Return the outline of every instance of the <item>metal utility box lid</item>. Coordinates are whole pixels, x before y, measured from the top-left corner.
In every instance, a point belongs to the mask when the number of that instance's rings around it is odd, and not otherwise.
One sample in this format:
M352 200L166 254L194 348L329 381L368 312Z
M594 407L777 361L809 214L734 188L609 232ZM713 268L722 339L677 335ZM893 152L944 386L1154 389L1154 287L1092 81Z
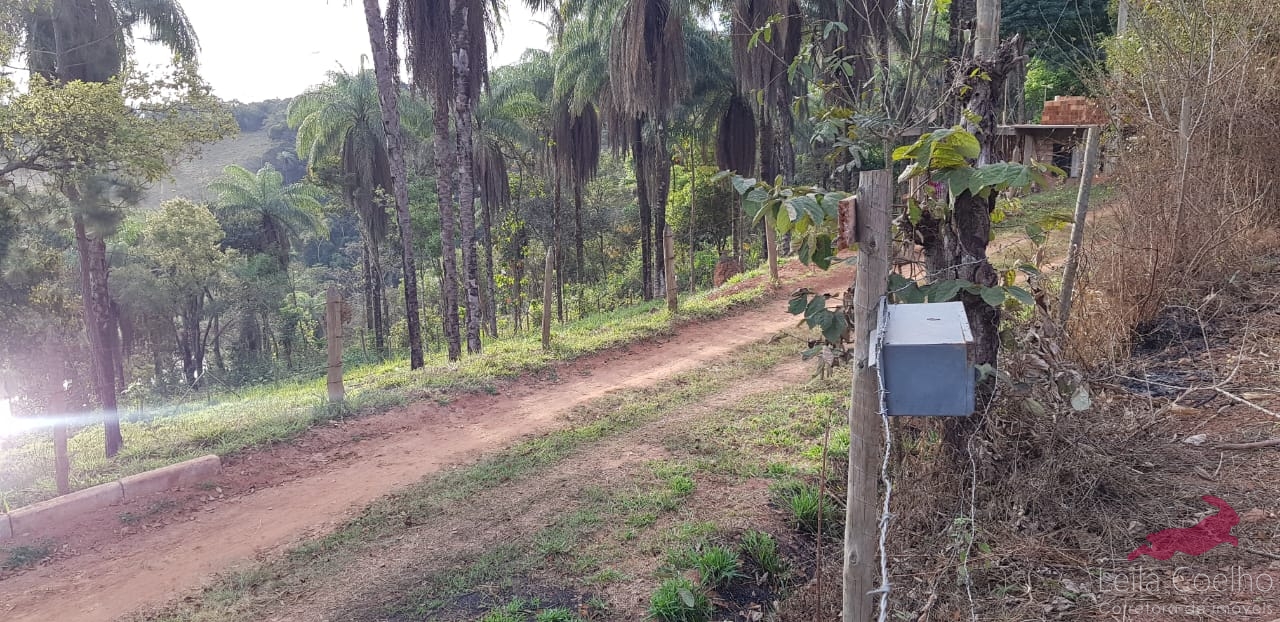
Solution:
M968 346L973 341L963 304L959 302L888 305L879 366L887 393L888 414L894 416L970 416L974 407L975 369L970 361Z

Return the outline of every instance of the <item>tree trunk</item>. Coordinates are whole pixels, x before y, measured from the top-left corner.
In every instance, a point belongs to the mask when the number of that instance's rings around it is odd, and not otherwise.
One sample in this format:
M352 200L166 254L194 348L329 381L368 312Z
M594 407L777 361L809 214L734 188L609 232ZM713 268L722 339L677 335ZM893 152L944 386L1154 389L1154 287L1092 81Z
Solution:
M582 215L583 193L582 184L574 180L574 212L575 228L574 233L575 255L575 268L574 281L578 283L585 282L584 240Z
M479 298L478 264L476 253L475 212L475 185L473 177L473 138L474 116L471 84L479 77L472 75L473 68L469 56L470 45L469 12L471 8L467 0L451 0L454 48L452 57L454 76L455 114L457 129L456 133L459 207L464 271L464 283L466 303L466 340L468 353L479 354L482 349L480 331L482 311Z
M90 345L96 395L103 410L105 433L105 454L109 458L118 454L123 444L117 410L116 357L113 352L116 341L113 337L114 328L111 318L105 241L100 237L92 238L88 236L82 214L72 216L80 265L84 320ZM73 201L79 198L78 192L72 191Z
M642 267L641 282L642 298L647 301L653 299L653 257L652 216L649 192L649 160L643 136L644 120L635 120L633 127L632 146L636 172L636 189L640 216Z
M553 273L555 262L555 252L553 247L547 251L544 273L541 324L541 342L543 350L550 350L551 334L550 328L551 324L552 281L554 277Z
M384 311L384 300L385 296L383 278L380 262L380 253L378 248L372 246L369 251L371 261L370 272L372 278L373 314L373 329L375 350L380 358L385 355L385 339L386 331Z
M434 98L434 144L438 205L441 221L443 323L449 361L457 361L461 354L461 338L458 318L457 261L455 245L455 219L452 180L457 155L449 140L449 117L450 103L447 98L438 92Z
M555 180L552 217L552 245L556 259L556 277L555 294L558 322L563 324L565 320L563 302L563 280L561 236L562 224L562 193L563 177L557 164L555 168Z
M498 335L497 322L497 293L494 261L493 256L492 229L492 207L486 203L483 207L482 244L484 251L485 266L484 289L488 296L486 308L490 336L496 339Z
M653 238L655 245L654 255L655 259L654 277L657 281L655 295L665 295L666 285L663 275L665 271L665 253L662 248L666 227L666 208L669 196L672 162L666 142L665 132L660 123L658 130L655 148L655 161L651 164L654 177L654 200L653 223L654 229Z
M386 142L401 241L401 252L408 336L410 349L411 369L421 368L424 364L421 340L420 316L412 224L410 219L405 158L402 143L401 126L398 102L399 92L399 69L398 52L394 44L387 46L388 32L377 0L364 0L365 13L370 37ZM393 26L391 33L397 32Z
M697 173L696 169L697 165L693 158L696 149L690 149L690 157L687 161L690 174L690 208L689 231L689 255L690 259L689 280L689 290L692 295L696 290L696 258L697 254L696 245L696 192L697 188L696 181Z
M931 281L962 279L984 287L999 286L999 277L986 256L991 229L991 217L997 198L994 194L985 200L965 192L957 197L950 217L939 221L926 214L918 228ZM955 89L967 111L963 124L979 140L980 152L977 164L981 166L994 162L996 153L996 134L995 103L1010 72L1021 62L1019 36L998 45L992 54L974 59L959 67ZM959 298L964 304L974 341L972 352L974 365L997 365L1001 309L988 304L978 295L962 291ZM992 395L990 382L978 387L978 409L972 417L951 418L945 423L944 438L950 448L961 455L967 454L968 439L982 424L985 401Z

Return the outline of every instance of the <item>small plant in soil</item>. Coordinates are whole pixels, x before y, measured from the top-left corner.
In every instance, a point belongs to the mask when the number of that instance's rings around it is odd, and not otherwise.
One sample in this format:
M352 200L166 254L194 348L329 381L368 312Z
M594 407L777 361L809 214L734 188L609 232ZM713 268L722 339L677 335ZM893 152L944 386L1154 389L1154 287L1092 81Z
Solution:
M786 563L779 552L776 540L768 533L753 530L743 533L741 540L741 549L744 556L750 560L774 581L780 581L787 572Z
M649 612L651 618L664 622L706 622L714 612L713 608L706 594L701 587L684 577L673 577L664 581L652 596Z
M829 533L837 533L842 525L843 514L831 498L824 499L817 485L804 482L793 481L776 487L774 491L778 504L790 514L794 527L806 533L815 534L819 531L819 522L823 531Z
M699 573L703 586L712 589L718 588L737 578L742 576L740 569L741 563L736 552L726 547L717 545L709 547L699 554L694 561L693 566Z
M0 565L0 569L7 570L15 570L31 566L50 556L57 547L52 540L43 540L35 544L18 546L2 550L5 554L4 561Z
M548 609L538 613L535 617L535 622L581 622L582 619L566 608L560 607L558 608Z

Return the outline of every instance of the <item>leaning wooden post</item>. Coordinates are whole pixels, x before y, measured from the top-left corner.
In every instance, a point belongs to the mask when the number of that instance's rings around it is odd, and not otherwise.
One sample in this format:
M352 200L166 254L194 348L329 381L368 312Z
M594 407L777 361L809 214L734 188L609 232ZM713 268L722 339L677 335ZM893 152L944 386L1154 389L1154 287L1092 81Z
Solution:
M1083 170L1080 180L1067 258L1064 269L1059 310L1059 321L1062 326L1066 326L1070 316L1071 301L1076 277L1083 238L1093 177L1096 171L1100 139L1100 126L1090 126L1087 133Z
M671 227L664 227L664 250L665 260L664 273L668 311L673 315L678 312L678 292L676 283L674 238Z
M47 414L55 418L53 429L53 435L55 466L55 478L58 495L70 494L70 463L68 449L68 433L66 419L68 401L64 385L52 394Z
M343 380L342 344L343 336L342 309L342 299L335 285L330 285L327 291L326 302L326 329L328 364L327 386L328 392L328 398L331 403L341 403L345 398L345 390Z
M771 280L771 284L776 285L779 283L778 261L778 250L776 230L774 221L766 214L764 218L767 258L770 276Z
M555 256L554 248L548 248L546 258L544 277L542 316L542 347L545 351L551 348L551 312L553 303Z
M876 600L871 593L877 588L875 568L877 552L879 510L877 480L882 438L877 369L872 367L872 345L878 321L877 312L880 300L886 294L890 265L890 216L893 192L892 172L888 170L862 172L855 207L855 228L858 247L857 271L853 295L854 325L852 398L849 413L850 435L843 577L843 621L848 622L864 622L873 618Z

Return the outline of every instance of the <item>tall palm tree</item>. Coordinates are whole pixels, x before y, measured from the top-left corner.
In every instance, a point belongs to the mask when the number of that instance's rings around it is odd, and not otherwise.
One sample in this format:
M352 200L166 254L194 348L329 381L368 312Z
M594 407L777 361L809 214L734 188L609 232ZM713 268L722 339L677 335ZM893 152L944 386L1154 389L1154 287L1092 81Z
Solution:
M320 210L320 189L305 183L284 184L284 176L268 163L255 173L235 164L224 168L222 176L209 184L209 189L216 195L218 206L226 212L248 218L260 224L265 248L276 261L280 269L287 274L289 260L294 240L298 240L304 232L321 231Z
M389 12L388 31L403 33L407 52L406 57L415 88L430 95L433 109L434 153L438 202L441 224L442 256L442 297L444 301L444 329L449 361L457 361L461 355L461 338L458 320L457 264L455 244L456 239L453 177L457 167L457 151L450 146L450 111L452 107L454 83L449 41L451 32L449 2L445 0L423 0L404 3L399 12Z
M7 10L18 11L18 38L24 41L25 58L32 73L56 83L78 81L104 83L120 73L131 50L130 42L136 28L147 27L150 40L160 43L184 60L193 59L199 47L195 32L177 0L50 0L24 4ZM95 391L104 412L106 456L114 457L123 445L117 413L117 391L125 383L120 349L119 322L111 300L105 238L111 231L96 231L86 224L86 216L101 210L100 195L87 187L90 171L86 175L63 184L63 192L74 207L72 221L80 267L84 322L91 349Z
M287 119L290 125L298 129L296 151L305 155L312 170L320 163L335 159L341 175L339 181L344 201L360 218L366 266L366 300L374 325L375 347L382 352L387 325L382 317L381 264L379 259L389 224L384 197L391 194L393 184L380 103L379 90L374 72L362 67L355 75L341 71L329 72L327 82L309 89L290 103ZM418 99L406 98L400 108L404 125L415 130L423 129L428 112ZM417 317L416 283L413 296L406 296L407 318ZM407 247L409 266L413 267L412 240L402 240L402 250ZM401 236L411 232L401 222ZM404 281L417 280L408 271ZM411 346L411 368L414 363Z
M397 28L388 29L377 0L365 0L364 5L374 62L382 119L384 147L381 151L389 162L390 185L394 199L401 238L401 252L406 304L406 317L411 356L411 369L421 368L424 364L422 349L416 267L414 258L412 226L409 212L407 170L401 131L398 32ZM390 0L387 11L394 19L401 11L400 0Z

